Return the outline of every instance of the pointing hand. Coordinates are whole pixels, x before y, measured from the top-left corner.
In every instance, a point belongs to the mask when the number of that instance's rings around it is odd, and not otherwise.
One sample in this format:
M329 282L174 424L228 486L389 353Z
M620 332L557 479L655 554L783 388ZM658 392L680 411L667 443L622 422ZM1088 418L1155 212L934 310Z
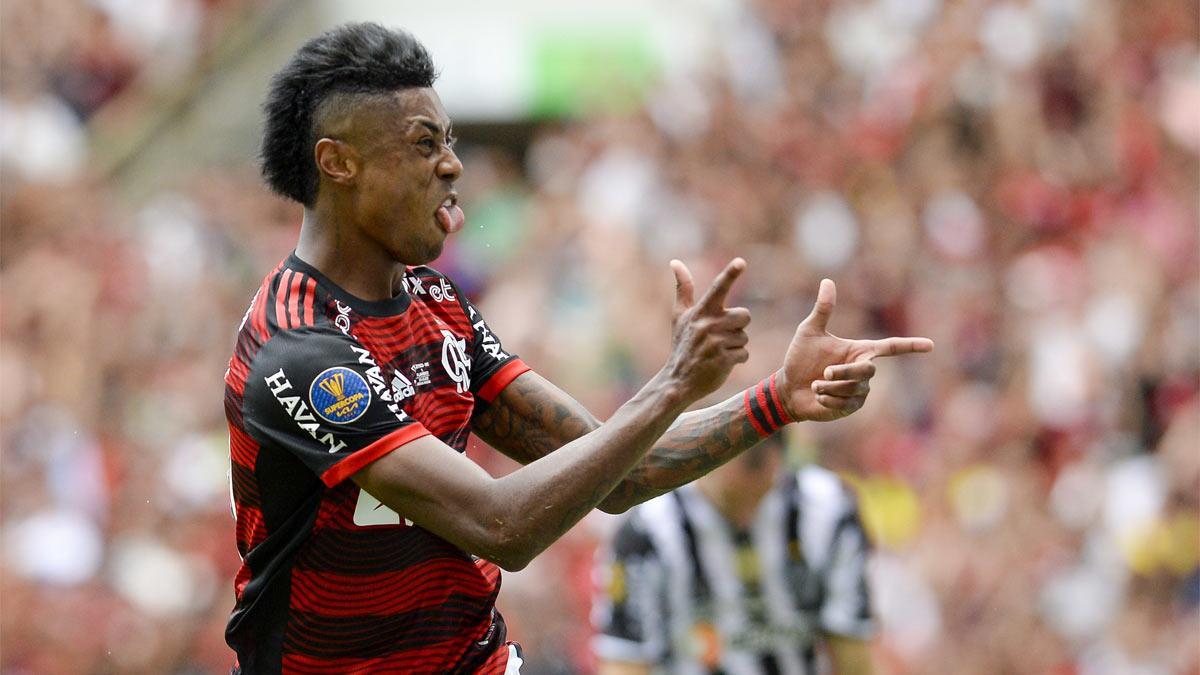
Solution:
M689 269L679 260L670 261L676 284L676 295L673 314L673 348L666 367L668 374L681 384L685 396L693 401L713 392L722 385L735 365L748 359L746 326L751 322L749 310L741 307L725 308L724 303L734 282L745 270L746 264L742 258L734 258L720 273L698 302L694 302L694 284Z
M785 408L794 420L827 421L844 417L861 408L870 390L869 382L875 371L874 358L933 351L933 341L922 337L892 337L875 340L855 340L838 337L828 332L827 327L836 303L836 287L833 281L825 278L820 284L816 301L811 312L799 325L785 355L784 364L777 377L777 383Z

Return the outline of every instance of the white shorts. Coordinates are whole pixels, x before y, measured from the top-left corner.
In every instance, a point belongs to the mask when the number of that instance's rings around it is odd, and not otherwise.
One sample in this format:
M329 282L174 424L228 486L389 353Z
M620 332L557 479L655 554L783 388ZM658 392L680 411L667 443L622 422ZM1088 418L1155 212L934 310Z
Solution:
M516 645L510 643L508 646L509 654L504 675L520 675L520 669L523 664L523 660L521 657L520 652Z

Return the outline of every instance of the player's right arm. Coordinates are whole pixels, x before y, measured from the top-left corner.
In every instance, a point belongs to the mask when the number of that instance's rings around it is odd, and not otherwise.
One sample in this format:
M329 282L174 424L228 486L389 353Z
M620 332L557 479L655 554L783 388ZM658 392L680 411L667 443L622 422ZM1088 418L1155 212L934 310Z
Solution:
M796 421L825 421L849 415L864 404L875 369L873 358L930 351L934 344L925 338L888 338L876 340L848 340L829 334L826 328L836 302L836 289L832 281L824 280L811 313L800 325L785 355L783 367L756 386L709 407L681 414L649 453L603 501L599 508L616 514L698 478L742 453L784 424ZM476 414L474 432L495 448L522 463L533 461L598 427L600 423L582 404L538 374L528 371L511 382L497 397ZM681 287L690 288L691 278L677 270L677 281Z
M745 326L750 322L748 310L722 306L730 286L745 268L745 262L737 258L724 269L700 301L693 304L690 293L677 293L674 316L672 351L665 366L602 426L502 478L493 478L473 462L432 436L421 436L367 464L351 476L358 485L399 514L462 548L511 570L520 569L603 500L687 406L720 387L734 365L747 359Z

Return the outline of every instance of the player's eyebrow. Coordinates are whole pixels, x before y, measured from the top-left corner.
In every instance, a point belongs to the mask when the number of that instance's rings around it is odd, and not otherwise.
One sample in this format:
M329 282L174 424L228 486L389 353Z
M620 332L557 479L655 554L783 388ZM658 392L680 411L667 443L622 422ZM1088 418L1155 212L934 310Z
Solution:
M413 119L415 122L423 126L436 135L442 135L442 128L440 124L430 119L422 117ZM452 125L448 125L445 130L445 136L452 139L453 135Z

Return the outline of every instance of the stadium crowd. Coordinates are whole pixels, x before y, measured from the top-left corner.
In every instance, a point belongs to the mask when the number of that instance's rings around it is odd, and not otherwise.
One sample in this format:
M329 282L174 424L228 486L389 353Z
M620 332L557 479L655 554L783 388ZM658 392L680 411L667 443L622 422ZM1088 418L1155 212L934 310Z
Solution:
M930 359L884 364L866 409L844 421L788 429L790 456L832 467L857 489L876 548L871 577L880 625L875 652L882 673L1050 673L1072 675L1200 673L1200 63L1198 10L1194 2L870 0L846 3L757 0L723 18L723 40L704 70L665 73L643 101L580 119L539 124L523 157L484 145L464 146L460 194L469 219L437 264L474 297L507 347L602 415L634 392L665 356L672 287L667 260L679 256L704 280L735 254L750 264L735 293L753 313L751 362L735 371L724 395L749 385L776 367L822 276L840 284L834 333L928 335L939 345ZM194 67L243 3L189 0L4 3L0 107L1 444L0 670L7 673L226 672L232 657L222 638L237 563L228 500L228 455L220 391L235 328L261 275L288 252L300 211L267 194L253 167L194 171L146 201L127 204L90 164L87 123L110 106L138 107L120 95L134 77L173 77ZM506 575L500 605L533 673L587 672L592 551L614 528L614 519L597 513L521 573ZM477 443L471 454L495 472L508 462ZM19 29L52 19L55 30Z

